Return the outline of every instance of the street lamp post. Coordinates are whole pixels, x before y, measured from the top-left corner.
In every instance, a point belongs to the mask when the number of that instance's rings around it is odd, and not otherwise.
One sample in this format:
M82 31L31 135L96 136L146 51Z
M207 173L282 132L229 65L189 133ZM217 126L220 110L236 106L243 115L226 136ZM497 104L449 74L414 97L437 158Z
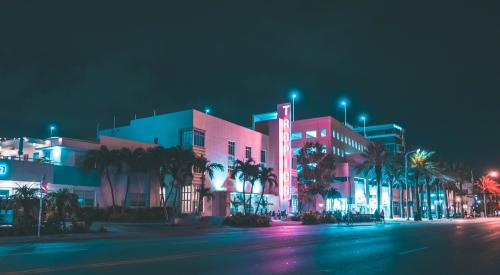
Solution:
M292 120L291 118L292 122L294 121L295 105L295 99L297 96L298 95L294 92L292 95Z
M56 129L55 126L51 125L50 128L50 137L53 137L53 133L55 130Z
M344 125L347 125L347 103L346 101L342 101L341 104L344 108Z
M363 121L363 129L364 137L366 137L366 118L365 116L361 116L361 120Z
M406 153L405 154L405 186L407 190L406 202L407 208L407 220L409 220L410 216L409 214L410 210L409 206L408 205L408 200L410 193L408 189L407 175L408 165L407 159L408 155L417 151L418 150L413 150Z

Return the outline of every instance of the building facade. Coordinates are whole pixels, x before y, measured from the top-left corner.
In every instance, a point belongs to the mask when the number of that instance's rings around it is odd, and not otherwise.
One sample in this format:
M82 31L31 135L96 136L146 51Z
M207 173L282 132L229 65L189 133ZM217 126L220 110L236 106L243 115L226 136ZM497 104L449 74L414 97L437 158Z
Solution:
M405 130L401 126L394 124L383 124L379 125L372 125L365 127L359 127L352 129L361 135L365 136L368 140L384 144L389 152L398 153L404 153L406 149L405 134Z

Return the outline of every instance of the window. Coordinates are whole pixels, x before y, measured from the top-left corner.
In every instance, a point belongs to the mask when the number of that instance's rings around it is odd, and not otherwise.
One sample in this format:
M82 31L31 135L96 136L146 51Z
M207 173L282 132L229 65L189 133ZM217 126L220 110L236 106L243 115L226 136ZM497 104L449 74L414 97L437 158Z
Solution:
M181 130L181 146L184 148L191 148L192 146L193 139L192 136L192 131L191 129L187 129L185 130Z
M341 156L340 155L340 150L337 146L337 155Z
M8 199L9 197L9 190L0 190L0 200L3 199Z
M247 159L251 159L252 157L252 148L248 146L246 146L245 149L245 158Z
M334 146L332 146L332 151L334 156L336 153L336 147Z
M191 213L192 211L192 186L188 185L187 186L183 186L181 192L181 212L184 213Z
M300 153L301 148L293 148L293 154L294 156L298 156Z
M309 130L311 131L306 131L306 139L309 138L316 138L317 136L317 131L315 130Z
M94 207L95 205L95 193L94 191L80 190L75 190L74 193L75 194L77 195L78 199L77 199L80 206L85 207Z
M39 158L39 152L34 152L33 155L33 160L38 160Z
M194 144L195 146L204 147L205 145L205 133L199 130L194 130Z
M327 149L326 145L322 145L321 149L321 153L327 153Z
M231 177L233 170L234 172L235 164L236 160L234 156L228 156L228 166L226 167L228 167L227 171L228 169L228 173Z
M302 132L292 132L291 136L291 140L298 140L302 139Z
M338 131L336 134L337 141L338 140L340 140L340 135Z
M228 141L228 154L232 156L236 155L235 154L235 142L231 141Z
M202 172L202 169L196 165L193 165L193 172L199 174L203 173Z
M332 129L332 137L335 138L336 137L336 133L334 129Z
M260 159L261 163L266 163L266 152L265 150L261 150L261 156L260 154L261 161Z
M327 133L326 129L321 129L320 134L321 137L326 137Z

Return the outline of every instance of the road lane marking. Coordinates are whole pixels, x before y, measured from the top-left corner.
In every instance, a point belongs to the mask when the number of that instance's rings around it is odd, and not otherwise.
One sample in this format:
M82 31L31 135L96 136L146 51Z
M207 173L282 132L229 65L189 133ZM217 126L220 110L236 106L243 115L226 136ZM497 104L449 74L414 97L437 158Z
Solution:
M401 252L398 254L403 255L408 254L416 252L423 250L428 249L428 247L419 247L421 248L417 248Z

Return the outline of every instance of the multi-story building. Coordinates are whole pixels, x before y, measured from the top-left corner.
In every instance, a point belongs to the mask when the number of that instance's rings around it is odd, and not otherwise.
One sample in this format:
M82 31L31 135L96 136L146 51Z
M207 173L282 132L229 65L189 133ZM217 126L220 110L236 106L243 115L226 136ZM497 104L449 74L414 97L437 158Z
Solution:
M85 141L66 138L2 140L0 144L0 196L9 196L18 184L38 185L44 177L51 190L66 188L78 194L82 205L106 207L111 205L111 195L107 180L96 172L82 170L82 161L87 151L96 149L104 145L111 149L131 148L149 148L155 146L172 147L179 146L192 150L199 156L204 156L212 162L221 164L226 168L222 171L216 171L212 179L206 179L206 185L210 187L214 195L213 199L203 201L202 215L222 216L242 211L240 201L244 189L247 198L255 196L251 209L255 208L263 188L258 181L253 185L244 183L237 177L233 179L232 174L237 160L253 159L257 163L273 168L278 180L278 187L264 189L267 210L286 210L292 213L297 211L298 174L295 158L301 148L308 142L319 142L322 146L322 151L335 155L336 174L330 185L341 193L341 197L336 199L316 198L313 208L319 211L349 210L364 213L374 213L377 203L377 191L373 181L358 174L354 167L356 163L362 162L362 153L370 141L350 127L329 116L291 121L291 103L277 105L277 112L253 116L253 129L192 109L131 120L127 125L98 131L99 142ZM135 175L126 199L124 195L128 177L122 173L112 173L111 178L115 187L114 195L116 204L135 207L150 207L159 206L161 193L166 194L157 179L146 174ZM192 182L180 189L181 209L183 213L198 213L198 189L201 183L201 175L194 169ZM389 188L383 185L381 199L383 210L389 211ZM165 183L167 190L173 182L168 176ZM398 201L398 192L394 192L394 201Z
M143 142L150 142L165 147L181 146L185 148L190 148L199 156L203 155L212 162L221 164L225 167L224 171L216 171L212 179L206 179L206 184L211 187L214 195L213 199L209 201L205 199L203 203L203 215L226 215L231 212L242 211L242 207L232 203L243 190L243 183L237 178L233 180L231 176L236 160L252 159L257 163L261 163L268 166L275 167L276 157L270 146L270 137L262 133L196 110L191 109L182 111L131 120L128 125L100 131L99 135L118 137ZM198 203L198 193L195 189L199 188L201 175L194 170L193 184L184 186L181 191L181 213L192 213L197 211ZM278 205L278 199L275 190L266 190L266 199L270 205ZM254 185L253 196L260 195L262 186L258 183ZM245 184L245 192L250 193L250 184Z
M364 127L359 127L352 129L355 131L364 136L369 140L380 143L384 144L389 152L397 153L401 153L405 152L405 146L406 148L405 139L405 132L403 128L395 124L383 124L379 125L372 125Z
M88 170L83 168L83 160L88 150L95 150L103 146L113 149L129 148L133 149L141 147L148 148L156 145L109 137L101 136L99 142L95 142L61 137L55 137L44 140L40 139L22 138L8 139L0 142L0 199L4 199L13 194L15 188L26 185L39 188L42 181L47 181L49 191L61 189L66 189L78 195L78 200L82 206L88 207L111 206L110 190L106 180L102 178L98 171L92 169ZM118 205L141 206L147 207L156 205L155 196L150 196L150 186L154 186L146 175L136 175L129 191L128 201L124 202L124 192L127 178L122 174L111 172L111 178L115 187L114 195Z

